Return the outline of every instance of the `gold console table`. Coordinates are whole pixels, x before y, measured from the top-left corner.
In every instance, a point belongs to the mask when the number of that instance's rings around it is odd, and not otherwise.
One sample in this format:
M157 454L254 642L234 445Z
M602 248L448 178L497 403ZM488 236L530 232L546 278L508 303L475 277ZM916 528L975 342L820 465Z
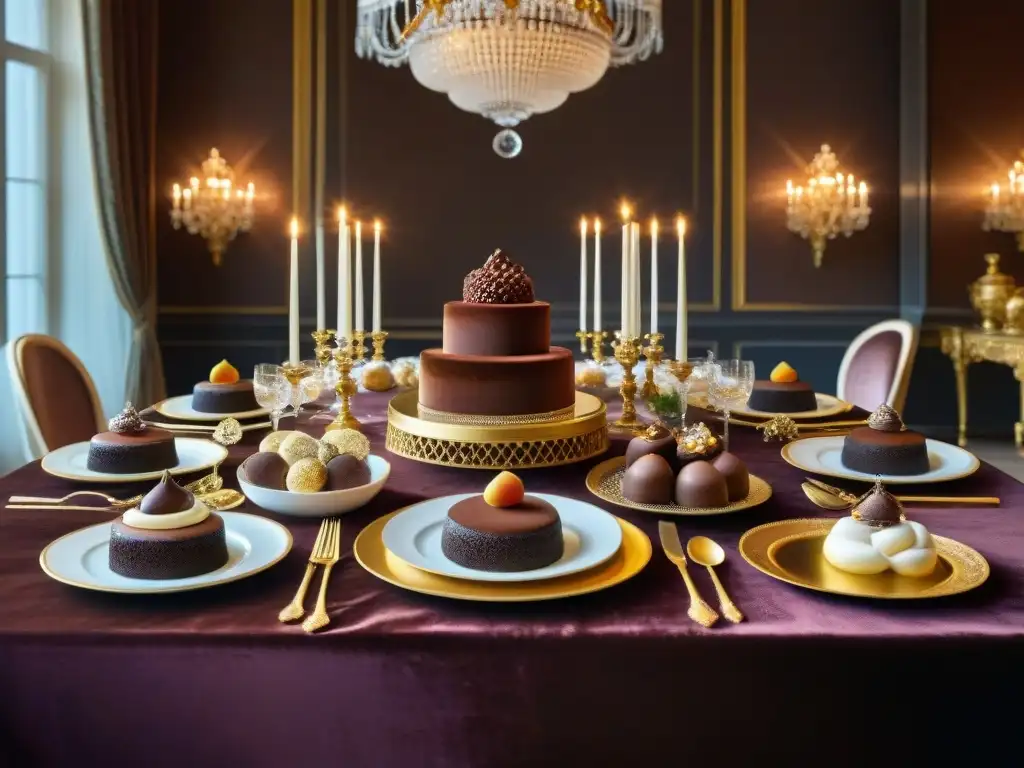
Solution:
M947 327L941 329L941 351L950 357L953 363L956 380L958 415L958 443L962 448L967 442L967 368L971 363L986 361L1010 366L1021 387L1021 416L1014 426L1015 442L1019 448L1024 438L1024 335L985 331L979 328Z

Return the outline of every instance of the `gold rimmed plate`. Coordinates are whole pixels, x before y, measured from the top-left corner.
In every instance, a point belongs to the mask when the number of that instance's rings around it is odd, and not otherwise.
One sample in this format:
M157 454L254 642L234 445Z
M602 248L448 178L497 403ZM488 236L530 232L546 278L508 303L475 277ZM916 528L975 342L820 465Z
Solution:
M788 416L795 421L810 419L826 418L844 413L852 409L853 405L832 395L820 393L815 393L817 407L813 410L789 413L768 412L751 409L746 406L732 409L729 415L741 418L754 419L769 419L778 415Z
M260 408L237 412L223 413L212 413L197 411L192 407L192 395L182 395L166 399L154 405L153 410L165 417L177 419L183 421L208 422L217 422L226 418L245 419L261 417L269 415L270 411L264 408Z
M776 521L750 529L741 537L738 548L741 555L750 565L769 576L796 586L832 594L879 599L925 599L954 595L974 589L984 583L990 574L989 565L982 555L970 547L948 538L932 535L938 555L938 562L934 572L928 577L917 578L902 576L890 571L873 575L850 574L834 567L822 555L824 540L837 520L820 518Z
M621 494L621 482L625 469L625 457L620 456L598 464L588 474L586 480L587 488L596 496L606 501L627 508L660 514L682 516L709 516L739 512L759 505L767 501L772 495L771 487L763 478L750 474L750 491L745 499L722 507L685 507L674 504L647 504L634 502L627 499Z
M158 479L163 475L164 469L147 472L122 474L99 472L88 468L89 440L57 448L43 457L41 467L48 474L62 479L93 483L121 483L138 482ZM175 437L175 447L179 460L177 464L167 470L172 475L188 474L212 468L223 462L228 457L228 448L206 439L186 437Z
M362 530L354 542L353 551L358 563L371 574L393 585L410 591L452 599L485 602L524 602L560 599L600 591L624 582L641 571L650 560L652 549L650 539L637 527L623 520L616 518L622 530L622 546L613 557L597 567L581 573L540 581L501 583L473 581L442 576L417 569L389 552L383 544L382 532L385 526L398 512L377 519Z

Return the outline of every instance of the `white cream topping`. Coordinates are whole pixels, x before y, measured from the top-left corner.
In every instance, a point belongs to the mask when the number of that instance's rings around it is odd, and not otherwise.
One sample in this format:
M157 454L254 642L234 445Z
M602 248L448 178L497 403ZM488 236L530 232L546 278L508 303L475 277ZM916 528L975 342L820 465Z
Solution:
M931 574L937 562L937 553L931 536L924 526L916 522L905 522L883 528L875 528L863 522L848 517L838 520L825 540L823 554L827 561L837 568L851 573L867 575L880 573L890 568L900 575L922 577Z
M197 524L203 521L210 515L210 511L206 504L196 498L191 508L180 512L158 515L146 514L137 508L128 509L123 515L122 519L125 524L135 528L153 530L165 530L178 529Z

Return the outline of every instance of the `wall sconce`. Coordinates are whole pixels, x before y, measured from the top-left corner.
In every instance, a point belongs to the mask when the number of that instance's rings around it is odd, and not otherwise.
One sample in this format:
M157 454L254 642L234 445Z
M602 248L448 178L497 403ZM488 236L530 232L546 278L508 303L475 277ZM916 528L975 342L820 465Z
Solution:
M220 155L217 149L212 148L209 156L202 164L202 178L192 177L187 187L175 183L172 190L173 204L171 219L175 230L184 226L190 234L198 234L206 240L215 266L219 266L228 244L239 231L247 231L251 228L255 190L253 182L249 182L245 190L235 186L233 170Z
M814 266L820 268L827 242L841 234L847 237L867 227L871 211L868 205L868 189L864 180L857 185L853 174L845 175L837 171L840 163L828 144L824 144L807 167L808 179L806 186L794 186L791 180L787 180L787 224L789 230L810 241L814 256Z
M1009 185L1004 190L997 182L991 185L982 228L986 231L993 230L1014 233L1017 241L1019 251L1024 251L1024 164L1018 159L1008 173Z

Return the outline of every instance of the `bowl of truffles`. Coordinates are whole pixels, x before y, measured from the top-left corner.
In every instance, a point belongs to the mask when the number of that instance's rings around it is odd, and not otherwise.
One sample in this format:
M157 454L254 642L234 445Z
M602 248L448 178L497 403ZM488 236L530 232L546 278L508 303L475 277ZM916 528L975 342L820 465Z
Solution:
M261 440L258 452L247 458L238 468L237 475L242 492L255 504L269 511L284 515L303 517L324 517L348 512L363 506L377 495L388 479L391 468L388 460L370 453L370 441L361 433L350 428L327 432L320 440L298 431L274 431Z

